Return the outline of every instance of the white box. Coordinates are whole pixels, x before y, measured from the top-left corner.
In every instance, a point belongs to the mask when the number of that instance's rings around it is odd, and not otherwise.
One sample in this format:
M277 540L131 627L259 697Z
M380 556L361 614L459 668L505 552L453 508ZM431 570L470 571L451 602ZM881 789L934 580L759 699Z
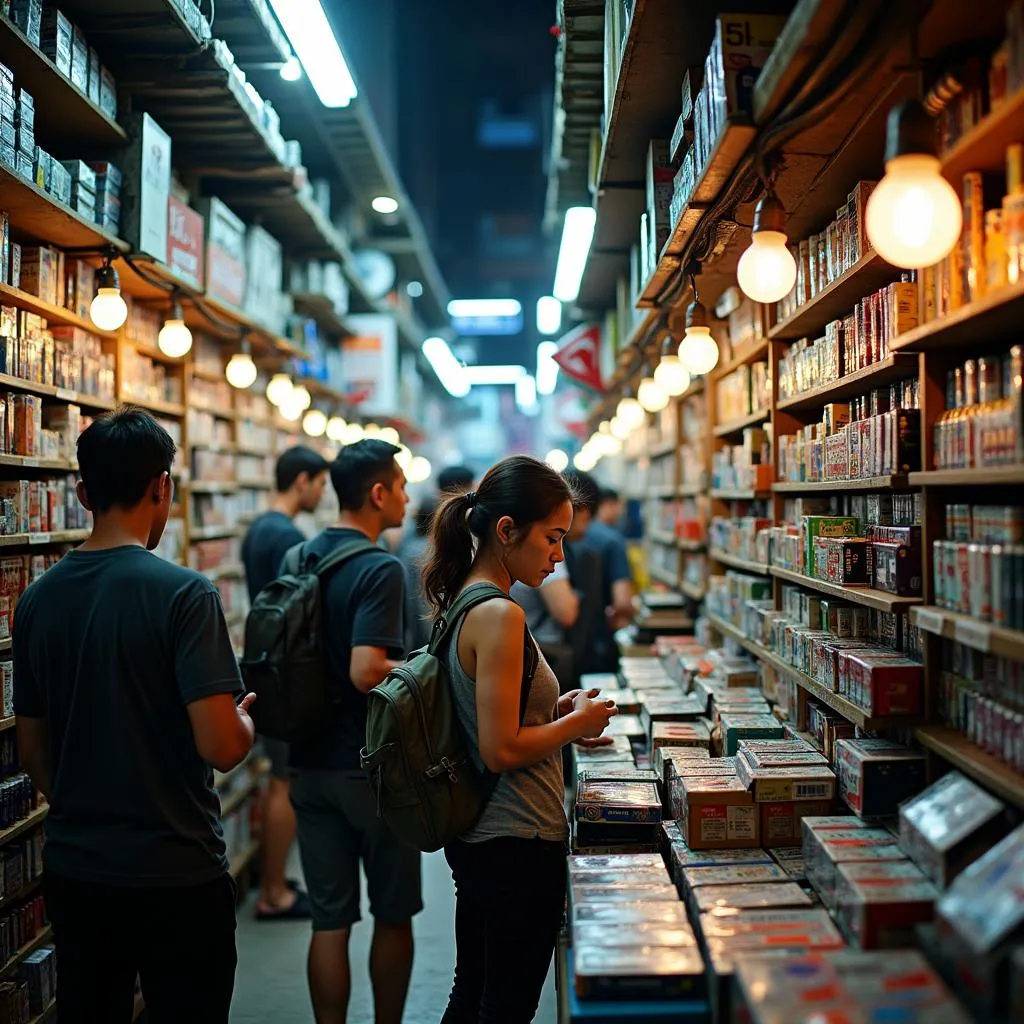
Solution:
M278 333L282 332L281 302L283 271L283 254L281 244L262 227L254 226L248 229L245 240L246 260L246 281L244 311L266 327Z
M211 297L235 307L241 310L246 294L246 231L244 223L219 199L212 197L198 201L196 208L205 218L205 238L206 290Z
M143 113L125 115L122 122L130 137L130 143L125 155L123 168L124 180L122 198L122 228L125 238L138 252L145 253L162 262L167 260L168 203L171 183L171 138L150 115Z

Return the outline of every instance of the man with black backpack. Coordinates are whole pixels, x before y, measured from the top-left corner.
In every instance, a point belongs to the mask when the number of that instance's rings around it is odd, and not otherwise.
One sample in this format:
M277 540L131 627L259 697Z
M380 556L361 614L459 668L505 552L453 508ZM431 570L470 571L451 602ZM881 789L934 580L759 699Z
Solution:
M360 918L360 862L367 876L371 912L376 922L369 966L378 1024L400 1024L412 966L413 950L412 917L422 909L419 852L400 844L380 818L368 782L360 767L360 751L365 742L367 693L379 685L404 656L404 570L399 560L376 546L382 530L402 525L408 500L403 471L394 460L400 449L381 440L369 439L344 447L329 471L341 510L339 522L299 548L299 564L306 566L348 546L345 560L321 577L323 631L327 666L340 698L335 713L320 735L291 745L292 799L297 815L300 852L312 909L313 935L307 964L311 996L318 1024L345 1022L351 984L348 953L350 929Z

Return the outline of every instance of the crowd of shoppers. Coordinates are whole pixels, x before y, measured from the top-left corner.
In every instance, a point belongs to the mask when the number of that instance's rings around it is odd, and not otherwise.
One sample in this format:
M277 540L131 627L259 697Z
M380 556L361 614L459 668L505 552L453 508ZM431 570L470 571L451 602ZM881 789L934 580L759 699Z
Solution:
M279 576L288 552L304 570L356 539L367 544L321 580L324 652L338 711L316 736L290 744L261 737L273 769L263 814L261 886L255 909L260 921L312 918L307 978L318 1024L346 1021L351 985L348 939L360 915L360 868L366 873L374 933L369 967L378 1023L401 1024L413 960L412 918L422 909L419 853L400 844L381 821L361 764L369 692L430 636L430 623L470 587L490 591L462 620L444 654L455 705L478 768L498 774L497 785L476 825L444 850L456 884L456 973L445 1021L533 1020L564 906L566 837L561 751L572 743L598 744L615 706L576 684L581 674L615 667L613 632L632 610L632 593L618 498L581 473L561 474L524 455L504 459L475 484L473 470L454 466L439 476L439 495L424 500L391 554L380 538L404 525L408 500L396 447L376 439L345 447L333 464L301 445L280 456L271 508L251 525L242 550L250 598ZM227 1022L235 971L235 887L228 873L212 767L226 772L246 759L254 742L253 724L217 590L204 576L154 556L173 501L173 440L147 413L127 408L96 420L79 438L80 500L95 516L91 538L28 588L18 605L14 637L18 747L33 782L50 803L44 852L46 900L60 960L58 994L61 1022L130 1021L137 974L152 1022ZM308 540L295 525L295 516L315 511L329 479L341 509L336 522ZM307 891L286 877L285 866L296 834ZM524 627L543 655L524 689Z

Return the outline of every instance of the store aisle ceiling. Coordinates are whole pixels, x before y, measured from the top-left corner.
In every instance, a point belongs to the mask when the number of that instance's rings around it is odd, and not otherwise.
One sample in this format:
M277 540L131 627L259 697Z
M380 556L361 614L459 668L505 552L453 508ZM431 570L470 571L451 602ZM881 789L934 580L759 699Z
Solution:
M470 340L464 349L471 362L524 364L532 370L538 339L533 321L536 298L550 291L555 255L542 233L545 189L545 161L550 147L555 41L549 30L555 18L555 0L516 0L516 4L483 4L470 0L326 0L325 6L399 170L403 182L422 219L444 277L454 298L515 297L523 304L524 328L519 335Z

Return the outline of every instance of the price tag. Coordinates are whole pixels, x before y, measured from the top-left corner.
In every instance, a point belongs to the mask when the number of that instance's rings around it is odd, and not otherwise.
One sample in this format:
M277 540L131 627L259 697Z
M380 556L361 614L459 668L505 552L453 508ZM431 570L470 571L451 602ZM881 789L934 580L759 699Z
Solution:
M51 538L50 533L35 533L29 535L29 545L35 545L46 544L50 542Z
M916 623L919 628L925 631L936 634L941 635L944 622L944 616L939 612L923 608L916 609Z
M74 401L77 397L76 392L70 389L64 388L58 388L55 397L60 400L67 401Z
M955 622L954 636L957 641L982 652L989 652L991 639L991 633L989 625L972 619L960 619Z
M26 457L28 456L22 458L22 465L26 467L31 467L38 468L41 464L40 458L36 457Z

